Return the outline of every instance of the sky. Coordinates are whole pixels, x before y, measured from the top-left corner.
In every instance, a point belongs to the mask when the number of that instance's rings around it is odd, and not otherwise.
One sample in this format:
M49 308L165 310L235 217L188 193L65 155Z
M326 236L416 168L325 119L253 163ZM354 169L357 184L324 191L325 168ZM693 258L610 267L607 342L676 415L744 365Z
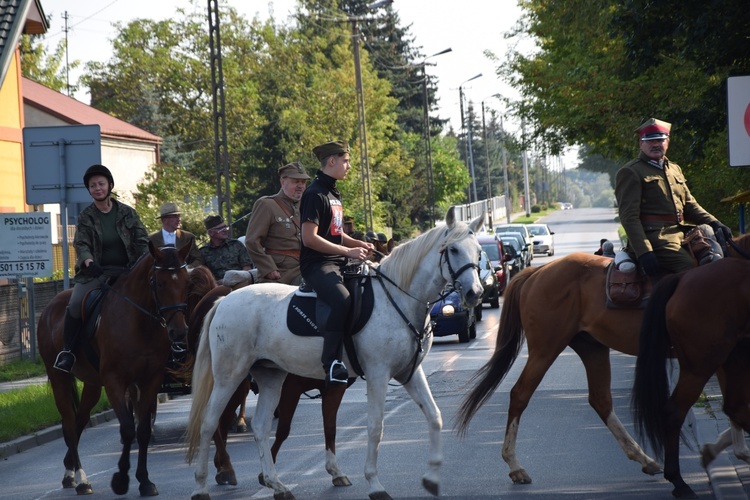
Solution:
M518 99L518 93L497 77L495 64L483 54L486 49L503 58L509 45L502 35L514 26L521 13L516 0L394 0L392 7L399 15L403 27L408 25L416 44L426 56L451 48L451 52L430 59L427 71L430 76L437 79L437 116L449 119L455 131L461 128L459 97L459 88L462 84L466 99L471 100L480 114L482 100L487 108L504 111L500 100L493 97L497 93L512 99ZM124 23L136 18L166 19L173 15L177 7L192 8L187 0L40 0L46 15L52 15L51 26L45 42L53 48L64 36L64 11L68 14L69 60L92 61L107 61L111 55L112 24L117 21ZM265 20L271 11L277 20L285 20L294 10L295 0L219 0L219 7L230 5L249 19L257 15ZM507 128L513 133L521 126L511 117L506 119ZM572 151L563 160L568 168L574 166L575 155ZM85 103L89 102L88 93L80 92L74 96ZM464 84L469 79L481 73L481 77ZM207 9L208 1L198 3Z

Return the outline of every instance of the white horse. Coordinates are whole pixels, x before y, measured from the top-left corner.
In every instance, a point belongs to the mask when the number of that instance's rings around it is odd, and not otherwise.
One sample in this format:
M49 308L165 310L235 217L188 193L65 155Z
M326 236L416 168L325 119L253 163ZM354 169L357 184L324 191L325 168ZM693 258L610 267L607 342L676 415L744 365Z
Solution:
M374 283L375 301L371 319L354 338L358 359L366 377L368 408L368 448L365 469L371 499L391 499L378 479L377 463L378 449L383 433L385 399L389 381L394 378L401 383L426 416L430 441L428 468L422 479L423 486L434 496L439 492L439 472L443 459L441 437L442 417L429 388L421 363L433 343L429 326L429 302L436 300L447 282L451 281L469 308L480 303L483 289L477 273L480 247L474 234L483 225L484 215L468 224L456 221L452 207L448 212L444 226L434 228L413 240L398 246L379 266L378 273L383 276ZM235 389L250 371L259 388L256 410L251 422L259 452L264 484L274 489L274 499L293 499L293 494L279 479L271 456L269 439L273 412L278 403L283 382L288 372L307 377L323 379L324 375L320 359L323 343L322 337L298 337L289 332L286 323L286 310L295 287L277 284L260 284L234 291L219 302L206 316L193 373L193 399L187 433L189 462L196 459L194 500L210 498L206 483L210 441L221 413Z

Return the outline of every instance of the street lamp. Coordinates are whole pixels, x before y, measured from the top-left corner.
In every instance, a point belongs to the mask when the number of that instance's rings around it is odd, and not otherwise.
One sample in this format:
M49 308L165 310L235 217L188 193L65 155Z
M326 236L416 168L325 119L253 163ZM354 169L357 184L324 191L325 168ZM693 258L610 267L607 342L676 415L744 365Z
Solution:
M430 227L433 227L435 223L435 211L434 180L432 167L431 150L431 134L429 116L428 92L426 70L427 60L440 55L451 52L452 48L448 48L424 58L421 64L423 72L422 87L423 92L424 118L425 151L426 159L426 166L428 190L428 201L430 221Z
M360 146L361 158L361 169L363 189L364 214L366 229L369 231L373 230L373 224L368 152L367 147L366 118L360 61L358 21L368 19L363 16L349 16L345 19L352 24L352 42L354 55L357 96L358 122ZM384 6L391 4L394 0L380 0L367 5L367 10L371 11Z
M473 154L471 140L471 121L470 119L467 141L467 147L469 167L472 182L474 202L477 200L476 184L474 175ZM459 86L460 104L461 120L462 130L465 130L463 104L463 85L482 76L482 74L480 73L465 81ZM469 196L469 201L472 202L471 196Z

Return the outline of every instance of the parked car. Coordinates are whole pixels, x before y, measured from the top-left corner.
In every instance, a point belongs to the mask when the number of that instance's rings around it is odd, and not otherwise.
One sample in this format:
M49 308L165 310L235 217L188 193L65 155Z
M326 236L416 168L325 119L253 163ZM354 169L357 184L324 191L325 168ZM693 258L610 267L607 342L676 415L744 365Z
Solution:
M445 295L443 299L435 303L430 312L430 316L432 323L432 329L434 337L441 337L453 335L457 335L459 342L464 343L468 342L472 339L476 338L476 321L475 308L464 308L461 303L461 298L459 293L452 289L452 284L448 284L443 292Z
M502 224L495 227L495 233L497 234L511 232L516 232L521 234L528 245L528 253L530 258L527 259L527 266L533 258L532 237L526 224L514 223L509 224Z
M508 235L509 236L499 236L505 253L508 257L507 263L509 279L510 279L526 267L521 244L516 237Z
M498 281L496 273L492 267L491 262L486 252L482 251L480 254L479 267L479 276L483 286L482 302L475 307L475 312L476 320L479 321L482 319L483 311L483 306L486 302L492 308L499 308L499 300L500 294Z
M499 233L498 236L500 238L513 238L518 241L519 247L520 245L521 258L523 262L523 268L528 267L531 265L532 256L533 254L532 244L529 240L528 242L521 233L513 232L507 232L503 233Z
M539 223L529 224L526 226L532 236L533 249L533 253L537 254L538 253L550 256L554 255L554 232L550 230L549 226L547 224Z
M510 279L510 275L507 262L509 257L505 255L504 249L502 244L495 235L478 235L478 241L481 246L483 251L487 254L492 268L495 272L497 278L499 291L498 295L502 295Z

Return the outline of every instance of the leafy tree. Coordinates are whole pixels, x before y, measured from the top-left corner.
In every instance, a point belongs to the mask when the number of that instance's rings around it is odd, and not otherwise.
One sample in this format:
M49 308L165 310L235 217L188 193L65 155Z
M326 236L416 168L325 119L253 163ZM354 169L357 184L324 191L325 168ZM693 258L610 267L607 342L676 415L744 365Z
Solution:
M78 86L72 83L68 90L65 62L66 40L60 40L52 54L48 53L47 49L41 41L41 35L22 35L20 44L21 64L22 72L24 76L47 87L62 93L77 91ZM80 64L80 60L74 60L68 64L68 69L76 69Z

